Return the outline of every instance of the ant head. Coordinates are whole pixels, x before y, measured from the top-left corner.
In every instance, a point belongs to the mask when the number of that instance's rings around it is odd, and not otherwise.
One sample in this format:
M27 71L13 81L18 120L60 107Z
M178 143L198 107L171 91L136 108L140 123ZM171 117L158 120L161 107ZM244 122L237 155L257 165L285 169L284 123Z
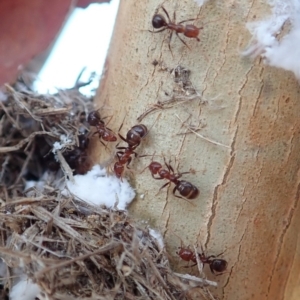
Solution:
M153 16L152 22L152 26L157 29L160 28L161 28L167 25L167 23L165 19L162 15L158 14L157 14Z
M153 175L156 175L162 167L162 165L158 162L152 161L149 166L149 169Z
M116 162L114 166L114 170L116 177L120 179L121 177L122 179L122 175L124 171L124 167L120 162Z

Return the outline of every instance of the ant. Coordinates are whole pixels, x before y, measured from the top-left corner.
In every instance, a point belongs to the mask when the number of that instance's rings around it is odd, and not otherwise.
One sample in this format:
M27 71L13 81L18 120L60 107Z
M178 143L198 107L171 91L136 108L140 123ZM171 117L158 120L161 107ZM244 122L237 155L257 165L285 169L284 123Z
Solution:
M171 32L169 38L169 48L171 52L170 43L174 30L177 36L186 47L190 49L190 48L186 43L179 35L179 33L183 33L186 37L190 38L194 38L198 41L201 41L198 37L200 30L204 28L202 27L197 27L194 25L190 24L186 25L182 25L182 23L197 20L195 19L190 19L182 21L176 24L175 22L176 16L175 17L175 12L174 10L173 22L172 22L166 9L162 6L161 7L162 9L166 15L168 20L168 23L165 18L165 17L160 14L155 14L152 19L152 26L156 29L162 28L160 30L154 31L152 31L148 30L153 33L158 33L163 31L167 29L171 30Z
M199 195L199 191L198 188L189 182L184 180L178 180L183 174L190 173L188 172L180 173L176 174L175 175L174 170L170 164L165 163L165 166L166 164L168 170L163 169L162 165L158 162L152 161L149 166L148 165L150 171L153 178L158 180L162 179L166 179L170 181L168 182L161 187L159 191L173 182L175 186L173 190L173 194L175 197L184 199L183 197L187 198L188 199L194 199ZM175 194L176 190L178 190L178 191L181 196L179 196ZM155 177L154 175L158 175L160 177Z
M114 142L118 139L117 138L111 129L107 127L106 126L98 111L93 111L89 113L87 120L90 126L92 126L96 127L97 132L96 130L95 134L98 134L99 138L101 143L105 146L103 142L101 141L101 137L104 141L109 142Z
M74 149L63 154L66 161L69 165L72 170L74 170L74 174L84 174L89 170L90 166L88 162L87 152L86 151L88 147L89 143L89 138L84 134L82 134L78 136L78 138L79 146L75 146Z
M126 147L118 147L118 145L115 147L119 150L124 150L122 151L117 151L116 155L118 159L118 160L114 165L114 170L115 174L118 178L122 178L122 175L124 171L124 166L126 165L128 169L128 166L132 159L131 155L134 154L136 158L137 156L137 152L136 154L135 150L139 145L141 141L148 133L149 132L146 126L142 124L140 124L132 127L127 133L126 138L124 138L119 132L118 134L120 138L128 144L128 146ZM119 130L120 131L122 127L123 123L122 124Z
M209 264L210 269L213 274L218 276L219 275L223 274L223 273L227 268L227 261L223 259L217 259L216 257L220 256L222 253L216 256L212 255L207 257L206 256L202 250L202 253L197 253L198 256L202 264ZM198 264L197 263L196 255L191 249L187 248L181 247L178 248L181 249L175 254L178 254L182 260L187 261L191 261L195 264L190 267L192 267ZM218 273L220 274L216 274L216 272Z

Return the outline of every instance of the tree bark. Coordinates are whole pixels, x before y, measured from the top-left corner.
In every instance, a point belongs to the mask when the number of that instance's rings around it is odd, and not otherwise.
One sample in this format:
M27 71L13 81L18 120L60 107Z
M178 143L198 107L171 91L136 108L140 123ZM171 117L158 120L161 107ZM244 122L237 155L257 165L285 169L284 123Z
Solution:
M174 33L170 44L171 52L168 46L168 32L152 33L151 19L161 2L128 0L121 3L114 33L97 97L97 104L102 115L113 115L109 125L116 133L124 118L122 135L139 122L137 118L150 109L155 109L140 121L151 129L149 134L137 149L138 154L155 154L154 159L163 163L164 158L181 171L193 171L181 177L199 187L200 196L192 201L194 205L172 195L173 186L163 189L156 195L165 181L154 180L148 170L140 173L151 161L152 156L136 158L126 174L136 188L137 196L129 211L137 220L146 222L163 233L167 250L173 258L174 268L179 269L186 264L179 260L176 251L182 240L185 245L204 245L209 256L225 252L220 256L228 261L228 273L216 277L205 267L208 278L218 281L220 287L212 292L216 297L227 300L256 299L299 299L300 291L299 273L300 269L298 229L300 225L299 195L300 187L300 156L299 85L292 73L266 66L259 60L244 59L240 53L251 38L245 27L246 22L265 17L270 13L270 8L260 2L240 1L210 1L200 8L192 1L165 1L163 5L172 17L175 10L177 21L198 17L194 24L202 28L199 41L182 37L190 48L186 47ZM110 154L94 139L95 150L93 156L102 163ZM181 270L197 274L196 268ZM108 145L112 151L115 145Z

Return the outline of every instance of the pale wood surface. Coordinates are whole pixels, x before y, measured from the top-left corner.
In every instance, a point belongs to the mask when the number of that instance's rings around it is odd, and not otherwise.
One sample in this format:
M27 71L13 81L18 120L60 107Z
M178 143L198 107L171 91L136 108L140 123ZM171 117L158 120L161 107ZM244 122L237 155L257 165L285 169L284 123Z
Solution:
M173 262L176 268L186 265L178 260L175 252L180 243L179 235L186 245L205 244L208 254L218 254L225 251L222 257L229 262L228 273L217 277L213 276L206 265L205 271L209 278L219 282L220 287L212 292L217 298L231 300L258 299L299 299L300 246L298 237L300 225L299 191L300 183L299 165L300 127L300 88L294 76L289 72L265 66L258 58L254 61L239 56L250 38L244 23L269 15L270 10L268 6L259 2L241 1L210 1L199 9L193 1L165 1L164 5L172 17L174 9L178 21L198 17L194 24L205 27L200 34L200 42L184 38L191 50L184 46L175 35L171 42L172 55L168 48L167 32L152 34L146 30L152 29L151 19L160 1L140 1L128 0L122 1L110 50L97 98L97 107L101 107L101 114L114 116L109 125L116 133L126 114L122 132L124 136L129 128L138 123L137 118L155 103L180 95L178 83L174 82L174 73L170 72L179 65L191 71L190 81L200 97L171 108L157 111L147 116L142 122L149 127L153 125L148 136L137 150L138 154L163 155L182 171L194 169L196 174L188 174L183 177L197 186L201 192L194 205L172 196L172 189L165 189L155 196L164 181L153 180L148 170L139 174L151 161L151 157L136 158L131 166L134 175L127 173L137 190L137 198L129 211L138 221L147 223L164 234L168 252L174 257ZM192 133L179 135L186 131L176 116L192 125L202 127L197 133L225 146L216 145ZM94 141L97 146L94 152L95 159L102 163L109 155L98 141ZM180 269L185 272L197 273L196 269ZM163 158L156 155L155 159L163 162ZM183 89L181 96L188 93ZM160 63L154 67L154 60Z

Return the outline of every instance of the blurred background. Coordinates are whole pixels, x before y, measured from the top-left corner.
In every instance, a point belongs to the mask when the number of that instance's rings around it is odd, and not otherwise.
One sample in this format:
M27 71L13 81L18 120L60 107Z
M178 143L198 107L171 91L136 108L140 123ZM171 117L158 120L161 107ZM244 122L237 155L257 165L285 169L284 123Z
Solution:
M93 73L93 81L89 86L81 88L81 93L90 94L98 86L110 40L120 0L104 1L80 0L76 1L66 0L55 0L50 2L37 0L30 1L14 0L7 1L0 0L0 86L14 81L20 72L27 70L36 80L33 87L41 93L56 92L56 88L69 88L73 87L79 75L83 71L80 81L88 81Z

